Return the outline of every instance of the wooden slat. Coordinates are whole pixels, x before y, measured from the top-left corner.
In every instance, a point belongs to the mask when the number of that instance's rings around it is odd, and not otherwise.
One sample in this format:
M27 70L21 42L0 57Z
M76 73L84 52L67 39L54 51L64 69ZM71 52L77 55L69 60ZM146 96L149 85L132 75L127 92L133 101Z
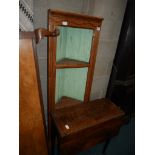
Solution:
M78 27L90 29L97 29L95 28L100 27L102 22L103 18L101 18L85 15L69 12L66 12L58 10L48 10L49 17L49 21L52 25L59 26L63 25L62 22L67 20L68 24L67 26L74 27Z
M76 68L89 67L89 63L81 61L70 59L67 58L63 59L57 62L56 67L57 68Z
M49 153L50 155L53 149L54 149L52 144L53 142L51 140L52 135L54 132L54 128L53 128L51 123L52 121L51 122L50 112L54 110L55 102L55 90L56 74L56 66L55 68L56 62L56 48L57 38L55 37L49 37L48 44L48 52L49 50L48 55L48 93L47 91L48 95L48 147ZM55 30L55 26L53 26L49 25L49 31L53 32Z
M57 110L62 108L66 108L72 106L76 106L77 104L81 104L82 102L76 99L74 99L69 97L63 96L60 100L55 106L55 110L56 108Z
M51 15L54 16L58 16L56 15L61 16L59 15L69 17L75 17L73 18L77 17L83 19L91 20L94 21L98 21L98 22L103 20L103 18L99 17L90 16L90 15L81 14L73 12L67 12L60 10L52 9L50 9L48 10Z
M31 39L35 38L35 33L31 31L26 32L24 31L23 31L19 33L19 37L20 41L22 39Z
M94 73L95 65L97 52L99 39L100 32L96 30L94 30L94 36L93 38L91 51L90 58L90 65L88 69L87 79L86 88L84 99L84 102L87 103L89 102L90 98L90 96L92 85Z
M44 111L43 106L41 100L40 92L41 92L39 84L39 79L38 75L37 62L33 46L34 46L33 41L34 35L33 31L32 33L21 32L20 34L21 38L19 42L19 87L20 96L19 99L19 140L20 144L19 147L19 151L20 155L33 155L37 154L44 155L48 155L46 136L44 115Z

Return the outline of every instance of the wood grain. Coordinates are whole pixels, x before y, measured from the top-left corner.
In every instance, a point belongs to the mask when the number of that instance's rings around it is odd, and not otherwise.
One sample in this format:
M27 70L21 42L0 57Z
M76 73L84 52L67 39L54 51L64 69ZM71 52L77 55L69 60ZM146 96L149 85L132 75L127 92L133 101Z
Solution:
M114 104L110 101L106 99L100 99L98 100L92 101L87 104L78 104L62 108L57 109L52 113L51 114L53 121L55 127L57 131L57 135L59 146L59 154L64 155L72 155L84 150L85 150L101 142L118 134L120 128L124 121L123 119L124 117L124 112L120 109ZM69 129L66 129L65 125L69 125ZM70 99L70 104L72 101L72 99Z
M48 105L48 147L49 153L50 155L53 149L54 149L52 145L53 142L51 141L52 139L51 137L53 136L54 138L54 128L52 126L52 122L51 118L49 114L50 111L51 113L54 109L55 105L55 90L56 74L56 67L55 69L56 63L56 48L57 38L55 37L49 37L48 40L48 54L47 52L48 58L48 80L47 78L48 86L48 92L47 90L48 98L47 97ZM55 26L53 26L49 25L49 29L50 31L54 31L55 30Z
M124 112L121 110L110 101L106 99L96 100L92 102L89 101L90 97L95 65L100 32L101 30L102 18L84 15L56 10L48 10L48 22L49 30L52 31L56 28L61 28L60 31L61 33L59 38L49 38L48 43L48 99L49 137L49 150L54 151L54 146L50 145L55 143L55 136L57 137L58 147L58 155L72 155L89 148L97 144L118 134L120 128L123 123ZM85 67L89 70L86 77L86 84L84 90L84 99L82 98L83 102L81 101L75 100L76 96L74 98L68 98L66 94L64 95L59 95L63 98L55 105L55 96L57 92L56 83L56 77L57 69L63 69L76 68L74 69ZM66 43L61 36L63 32L64 27L69 27L72 31L80 29L84 30L88 29L92 31L91 36L88 40L92 43L88 51L90 51L90 56L86 60L80 58L78 58L80 54L74 59L72 56L70 60L67 56L58 55L57 51L59 48L56 43L61 43L60 54L64 52L65 47ZM76 44L81 41L83 45L79 44L79 46L84 46L85 42L80 39L73 38L81 35L75 33L71 33L74 35L70 35L69 40ZM70 48L65 51L70 51L71 55L75 52L74 47L66 46ZM68 89L72 90L70 85L65 85L67 90ZM77 52L81 52L83 55L83 50L77 50ZM66 129L65 125L69 125L69 129ZM72 82L69 80L67 80L67 84ZM85 37L81 37L83 40L86 40ZM77 81L79 76L74 74L74 76L77 76ZM57 53L59 60L56 59ZM71 72L70 76L73 74ZM74 88L73 91L77 89ZM88 104L81 104L86 103Z
M45 37L51 37L49 36L55 37L59 35L60 33L58 29L55 29L55 30L51 32L44 28L38 28L37 30L36 28L34 32L35 34L36 43L39 43L41 39L43 39Z
M68 23L67 27L68 26L73 27L78 27L90 29L96 29L96 27L100 27L102 22L103 18L96 17L85 15L69 12L66 12L58 10L50 10L49 8L48 12L49 16L49 23L53 24L54 25L61 26L63 21L67 21Z
M42 103L42 100L40 92L41 92L40 87L38 74L37 63L36 55L34 49L34 39L35 37L34 32L20 32L19 51L19 90L20 94L19 101L19 140L20 144L19 147L19 151L20 155L33 155L37 154L44 155L48 155L46 136L44 115L44 111Z
M57 69L60 68L76 68L89 67L89 63L82 61L75 60L66 58L64 59L63 59L59 61L56 63L56 67Z
M68 97L64 96L63 96L59 102L55 105L55 109L58 109L56 110L60 109L72 106L76 106L77 104L81 104L82 102L73 98Z
M54 117L56 125L61 135L61 137L66 137L64 136L69 135L77 132L86 128L92 127L98 124L100 124L113 119L121 117L124 113L123 111L119 109L116 105L106 99L99 99L101 100L96 100L91 102L87 104L77 104L76 107L68 107L56 110L52 113L53 118ZM67 131L65 127L66 122L70 127L69 131L68 129ZM72 102L72 100L69 101Z
M77 61L66 61L66 59L57 63L56 63L57 43L57 39L56 37L52 38L50 37L48 41L48 113L49 113L55 109L55 101L56 81L56 69L65 68L75 68L88 67L87 81L86 86L84 99L85 103L89 101L91 88L94 70L95 63L97 50L99 35L100 31L96 30L96 29L101 27L102 22L102 18L84 15L68 12L66 12L58 10L50 10L49 8L48 13L48 27L50 32L54 31L54 29L60 27L58 26L62 26L62 21L67 21L68 23L67 27L73 27L80 28L93 29L93 35L91 49L90 53L91 53L90 59L88 63L88 64L81 62L83 63L81 63Z
M96 30L94 30L94 36L93 38L91 51L90 58L90 62L89 60L90 65L89 65L87 78L86 89L85 93L84 102L85 103L89 102L91 90L93 78L95 65L97 52L99 39L100 32Z

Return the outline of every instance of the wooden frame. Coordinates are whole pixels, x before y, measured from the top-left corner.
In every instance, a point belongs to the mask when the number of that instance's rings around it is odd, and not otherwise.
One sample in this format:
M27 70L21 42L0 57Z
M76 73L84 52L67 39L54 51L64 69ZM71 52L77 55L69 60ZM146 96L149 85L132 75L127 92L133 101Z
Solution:
M49 136L48 134L49 140L49 149L51 146L51 131L52 133L51 122L50 114L55 108L55 97L56 77L56 69L59 68L77 68L88 67L87 79L86 83L84 99L84 103L86 103L89 101L92 83L96 58L98 44L100 31L103 18L101 18L90 16L73 13L65 12L58 10L48 10L48 27L49 31L53 31L54 30L59 26L65 26L65 23L67 27L81 28L92 29L93 31L93 35L91 48L90 55L89 63L77 61L68 60L64 60L60 62L56 62L56 52L57 38L55 37L49 37L48 42L48 130ZM64 24L62 23L65 22Z
M48 30L41 28L37 29L33 32L20 32L19 35L19 80L20 84L19 88L20 92L19 101L19 117L20 115L19 124L19 138L20 142L19 149L19 153L22 155L33 155L35 154L48 155L47 141L46 126L45 120L44 109L42 99L41 87L40 83L39 72L35 42L37 43L43 38L46 36L53 36L58 35L58 30L52 31L54 32L49 32Z

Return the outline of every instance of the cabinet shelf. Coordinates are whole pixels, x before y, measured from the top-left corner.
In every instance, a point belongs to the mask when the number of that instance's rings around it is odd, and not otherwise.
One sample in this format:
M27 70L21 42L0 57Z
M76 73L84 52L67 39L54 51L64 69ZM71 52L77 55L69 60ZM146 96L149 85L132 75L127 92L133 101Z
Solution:
M56 68L76 68L89 67L89 63L82 61L71 59L65 58L61 60L56 63Z
M76 99L65 96L63 96L60 100L55 106L56 110L59 109L67 107L75 106L75 105L83 103L81 101Z

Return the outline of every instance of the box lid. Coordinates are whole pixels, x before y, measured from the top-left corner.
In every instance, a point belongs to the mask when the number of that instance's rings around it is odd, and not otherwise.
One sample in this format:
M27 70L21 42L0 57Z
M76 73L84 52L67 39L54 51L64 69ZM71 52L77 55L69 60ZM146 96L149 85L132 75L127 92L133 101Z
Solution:
M63 137L70 134L76 133L87 128L93 127L101 123L102 124L105 122L118 118L122 117L124 114L124 112L112 102L106 99L97 99L99 100L92 101L88 103L81 103L73 105L69 107L68 106L63 108L56 109L52 114L52 117L59 132L62 137ZM72 102L72 101L73 100L69 101Z

